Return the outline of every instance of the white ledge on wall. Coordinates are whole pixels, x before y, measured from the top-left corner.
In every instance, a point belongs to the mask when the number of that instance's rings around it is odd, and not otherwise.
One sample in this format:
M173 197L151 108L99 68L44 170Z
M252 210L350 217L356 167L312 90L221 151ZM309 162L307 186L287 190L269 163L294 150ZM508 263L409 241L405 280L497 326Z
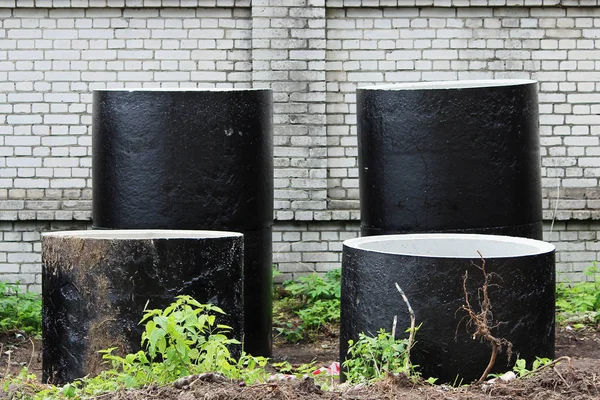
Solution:
M251 7L251 0L0 0L0 8L117 8L132 7L137 8L150 7L154 8L161 7L184 8L185 7L204 7L208 8L217 7Z
M358 7L543 7L594 7L600 5L600 0L320 0L325 2L326 7L335 8ZM118 8L131 7L135 8L152 7L169 7L173 8L196 7L252 7L252 0L0 0L0 8ZM259 5L276 5L272 2L265 0ZM311 7L309 0L306 7Z
M538 7L545 6L564 7L568 6L581 7L591 7L600 5L600 0L326 0L326 7L335 8L360 7Z

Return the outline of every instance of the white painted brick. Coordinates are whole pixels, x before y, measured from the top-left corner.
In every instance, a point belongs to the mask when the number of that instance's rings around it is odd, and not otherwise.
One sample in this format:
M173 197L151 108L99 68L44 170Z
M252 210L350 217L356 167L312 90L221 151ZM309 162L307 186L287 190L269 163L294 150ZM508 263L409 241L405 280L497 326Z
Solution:
M50 183L49 179L14 179L13 182L15 188L48 188ZM1 181L0 179L0 185L2 182Z
M55 9L17 9L14 14L0 14L7 37L0 41L0 110L1 156L7 157L0 186L10 188L39 183L47 189L55 179L59 187L45 195L60 198L70 185L87 187L89 176L89 131L92 89L108 87L210 87L233 84L274 88L276 133L275 163L280 187L276 196L281 206L290 207L294 198L297 213L282 208L274 213L277 219L320 220L357 218L356 203L346 202L348 210L324 211L318 199L326 199L326 165L329 169L329 181L338 183L329 194L355 200L357 195L355 87L378 82L515 77L540 79L540 123L545 184L556 187L556 178L561 178L564 189L597 183L598 130L598 86L596 56L597 27L592 16L576 7L542 7L531 0L525 5L485 8L482 1L440 1L436 7L402 4L399 8L396 1L328 2L327 22L322 0L309 9L289 10L287 2L256 3L254 9L229 8L234 3L210 1L201 10L189 0L165 2L147 0L143 8L127 8L126 0L110 0L110 8L88 7L83 3L74 9L63 8L67 0L61 0ZM327 268L332 264L316 256L311 266ZM90 218L87 214L61 213L58 218ZM20 142L18 138L36 135L43 136L39 142ZM292 179L306 179L306 172L316 187ZM576 215L565 209L562 215L585 216L582 209ZM72 165L62 162L70 157L77 161ZM37 218L57 218L50 212ZM576 207L575 203L565 201L563 207ZM5 218L17 218L8 209ZM53 96L40 100L42 92ZM575 263L565 262L572 272Z

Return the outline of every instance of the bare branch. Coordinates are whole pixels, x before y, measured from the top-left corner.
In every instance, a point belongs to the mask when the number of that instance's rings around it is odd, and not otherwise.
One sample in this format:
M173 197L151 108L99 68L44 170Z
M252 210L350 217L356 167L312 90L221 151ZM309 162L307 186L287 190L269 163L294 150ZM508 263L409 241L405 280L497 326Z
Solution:
M411 365L410 358L410 351L412 347L414 339L415 331L415 317L414 312L404 292L396 282L395 285L407 307L410 315L411 324L410 329L408 342L407 347L407 352L405 366L407 373Z
M503 338L498 338L492 335L492 330L499 326L501 322L494 323L491 301L489 297L488 288L494 285L489 282L497 274L487 273L485 266L485 260L480 252L478 251L481 261L481 266L471 262L471 265L475 267L481 271L483 275L483 284L477 291L479 312L475 312L471 304L467 288L468 274L466 270L463 279L463 290L465 298L465 304L458 309L463 310L468 314L467 329L474 324L476 330L472 334L473 339L479 338L490 343L492 347L492 352L489 363L478 382L483 382L494 366L498 353L502 350L502 346L506 346L507 350L507 354L510 360L512 353L512 343Z

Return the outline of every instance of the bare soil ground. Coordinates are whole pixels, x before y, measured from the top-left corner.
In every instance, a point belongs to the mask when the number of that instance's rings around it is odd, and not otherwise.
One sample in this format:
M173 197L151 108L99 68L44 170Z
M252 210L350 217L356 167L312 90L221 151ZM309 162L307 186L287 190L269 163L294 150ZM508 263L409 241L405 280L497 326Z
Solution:
M600 327L575 330L563 327L557 329L556 341L557 357L570 356L570 362L566 361L528 377L507 383L497 383L455 388L444 385L431 386L425 383L415 383L402 376L391 376L377 384L356 386L340 385L333 381L334 390L324 392L312 378L298 379L248 386L235 382L210 383L199 380L192 381L180 389L171 385L162 387L151 387L135 391L125 391L101 397L105 399L125 399L129 400L146 399L188 400L197 399L215 400L226 399L280 399L284 400L307 399L350 399L354 400L371 399L419 399L446 400L511 399L552 400L559 399L582 400L600 399ZM13 335L0 337L0 382L6 374L17 374L23 366L29 366L30 371L41 377L41 341ZM317 365L327 366L338 358L338 343L336 338L326 337L314 343L293 345L280 343L274 350L274 361L287 361L294 365L306 363L316 360ZM0 398L10 398L7 393L0 393Z

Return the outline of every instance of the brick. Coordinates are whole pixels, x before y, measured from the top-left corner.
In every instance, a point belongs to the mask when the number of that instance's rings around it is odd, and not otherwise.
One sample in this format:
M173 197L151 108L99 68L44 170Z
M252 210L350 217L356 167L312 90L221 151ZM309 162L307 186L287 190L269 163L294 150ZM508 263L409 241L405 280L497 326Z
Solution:
M29 253L9 253L7 258L8 262L13 263L37 263L41 262L41 255L39 254L31 253L27 252ZM20 276L24 276L23 274Z
M568 3L561 7L542 7L541 0L516 1L509 5L499 0L496 8L486 7L488 0L417 1L401 4L396 0L327 1L327 21L323 0L310 1L310 7L283 1L240 2L211 0L198 9L198 0L147 0L139 8L135 0L105 0L88 5L86 0L72 0L77 8L64 8L68 0L44 5L44 0L34 3L40 8L1 9L0 74L0 155L7 158L0 174L0 198L15 190L41 190L33 199L28 192L10 200L25 200L25 209L3 210L9 220L67 218L87 220L91 215L84 204L60 202L70 189L85 190L89 199L91 89L109 87L208 86L273 87L275 103L274 116L277 220L334 223L358 218L355 86L383 82L454 79L533 78L540 80L540 124L544 185L569 190L596 187L599 167L593 159L599 156L597 118L600 111L596 73L598 29L587 8ZM558 218L600 218L595 202L582 205L582 197L559 202ZM307 263L316 268L330 268L333 263L316 259ZM43 205L32 203L37 200L57 202ZM544 208L555 204L546 199ZM327 249L339 251L334 243Z

